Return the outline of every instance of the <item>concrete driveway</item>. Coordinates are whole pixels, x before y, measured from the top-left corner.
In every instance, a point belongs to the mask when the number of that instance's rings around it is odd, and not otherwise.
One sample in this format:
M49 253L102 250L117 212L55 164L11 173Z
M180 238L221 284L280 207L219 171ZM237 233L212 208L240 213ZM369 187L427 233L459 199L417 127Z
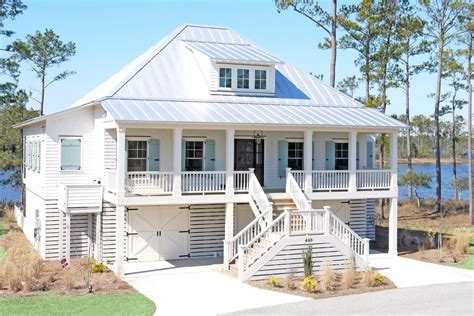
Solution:
M180 260L148 264L130 264L126 266L126 273L125 280L142 293L155 302L157 308L156 315L213 315L280 304L291 303L307 300L307 298L259 289L238 281L234 278L215 271L217 267L212 264L221 263L221 259L217 260Z
M474 271L435 264L428 263L407 258L391 256L387 254L378 253L370 255L369 260L370 266L379 269L380 273L391 279L398 288L451 283L466 282L474 282Z

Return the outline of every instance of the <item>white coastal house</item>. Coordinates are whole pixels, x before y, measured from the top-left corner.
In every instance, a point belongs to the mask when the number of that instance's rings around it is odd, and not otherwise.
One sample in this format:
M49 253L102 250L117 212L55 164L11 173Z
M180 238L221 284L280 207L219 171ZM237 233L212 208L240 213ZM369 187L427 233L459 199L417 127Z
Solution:
M376 197L390 199L389 253L397 254L397 134L404 124L373 109L368 108L282 60L231 29L220 27L183 25L72 106L63 111L40 117L15 125L22 129L25 147L23 175L25 198L19 221L26 235L44 259L74 258L92 253L99 260L111 266L119 276L136 263L178 259L188 260L201 257L221 257L226 270L235 266L241 280L266 278L271 275L302 272L301 252L309 245L313 246L315 270L324 260L342 268L352 256L360 267L368 262L369 239L375 239L374 206ZM385 133L391 136L390 167L382 170L374 168L374 134Z

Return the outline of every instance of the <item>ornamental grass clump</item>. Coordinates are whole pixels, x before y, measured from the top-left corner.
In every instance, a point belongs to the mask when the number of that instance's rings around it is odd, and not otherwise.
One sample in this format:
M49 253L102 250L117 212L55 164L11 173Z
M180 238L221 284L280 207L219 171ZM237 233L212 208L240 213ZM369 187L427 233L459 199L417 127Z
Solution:
M357 272L356 273L355 261L354 257L351 257L348 265L342 274L342 282L343 286L347 289L351 288L354 284Z
M321 288L325 291L329 291L333 290L336 279L336 274L333 269L330 263L326 262L322 262L324 263L321 266L322 272L319 280Z
M302 256L304 267L304 276L307 277L312 276L313 274L313 270L312 251L312 246L310 245L303 251Z

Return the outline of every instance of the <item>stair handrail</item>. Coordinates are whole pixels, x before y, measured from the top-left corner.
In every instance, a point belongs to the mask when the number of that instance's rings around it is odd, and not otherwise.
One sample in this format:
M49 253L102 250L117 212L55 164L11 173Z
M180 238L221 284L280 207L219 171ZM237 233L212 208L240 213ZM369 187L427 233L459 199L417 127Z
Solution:
M294 177L291 173L287 173L286 192L286 193L290 195L293 200L299 211L308 211L312 209L311 201L307 199L306 195L305 195L296 181Z
M273 208L272 204L267 197L257 178L255 174L251 173L249 179L249 194L251 198L255 201L261 213L261 214L266 213L270 210L274 209ZM271 218L271 214L270 212L270 217L268 218Z
M369 239L360 237L357 233L352 230L348 225L341 220L335 215L327 208L325 208L328 220L326 225L329 225L329 233L333 236L337 238L347 246L366 263L368 262L369 248Z
M282 233L282 237L283 237L288 221L285 217L289 217L289 212L283 212L273 221L264 229L251 240L247 244L238 246L239 268L239 275L244 272L247 266L246 262L245 251L250 248L253 244L257 242L265 235L270 233L274 227L278 227L278 232Z
M262 226L259 222L263 219L268 218L268 214L272 210L268 210L263 213L250 222L250 223L234 236L229 240L223 242L229 243L230 247L229 252L230 256L229 261L231 261L237 257L238 253L238 247L241 245L245 245L251 240L258 234L262 231Z

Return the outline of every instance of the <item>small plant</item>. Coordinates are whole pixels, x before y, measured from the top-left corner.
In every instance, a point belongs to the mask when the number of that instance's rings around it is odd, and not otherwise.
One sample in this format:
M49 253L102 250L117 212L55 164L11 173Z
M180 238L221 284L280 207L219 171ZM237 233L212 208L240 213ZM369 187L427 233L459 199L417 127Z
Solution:
M311 276L313 275L313 271L312 252L312 247L313 246L309 245L306 250L303 251L302 256L304 267L304 276L307 277Z
M280 278L276 276L270 276L268 280L268 284L269 284L273 287L282 287L283 282L282 282L281 278Z
M345 288L349 289L353 286L356 276L355 260L353 256L351 256L349 265L347 267L343 272L342 277L342 282Z
M287 288L291 290L295 290L297 288L295 278L293 272L291 272L287 275L286 282Z
M108 272L109 270L109 269L105 264L99 263L95 260L94 260L92 264L91 271L93 273L101 273Z
M4 217L6 221L6 222L11 223L16 223L16 218L13 207L8 205L4 207Z
M67 267L62 271L63 276L62 281L63 279L63 289L64 291L68 291L73 289L75 284L75 272L71 267Z
M379 272L375 272L370 274L371 283L371 287L372 286L378 287L384 285L385 283L383 275Z
M334 284L336 280L336 275L332 267L328 262L324 262L321 266L322 270L321 277L320 275L320 280L321 288L325 291L331 291L333 288Z
M315 292L318 286L318 282L317 281L314 277L315 276L312 275L304 277L303 281L302 281L300 286L301 290L312 293Z
M458 228L453 231L454 240L454 247L453 252L455 256L460 256L463 254L467 253L470 243L470 238L468 230L464 228Z

